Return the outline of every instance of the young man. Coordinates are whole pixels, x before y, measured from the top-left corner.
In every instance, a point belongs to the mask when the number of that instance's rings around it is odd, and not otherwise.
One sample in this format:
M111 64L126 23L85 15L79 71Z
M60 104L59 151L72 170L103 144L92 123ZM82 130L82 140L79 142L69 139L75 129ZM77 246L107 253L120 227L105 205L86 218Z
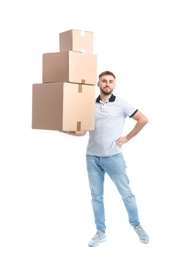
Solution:
M95 104L95 130L89 132L89 138L86 153L86 160L89 183L92 199L92 206L94 214L95 223L97 231L94 237L89 241L88 245L92 247L97 246L102 242L106 241L106 233L104 203L103 199L104 189L104 177L106 172L117 187L117 189L121 196L128 214L129 222L138 236L140 241L145 244L149 242L149 237L141 225L139 219L137 206L135 197L131 190L128 177L126 171L126 166L124 158L122 154L122 146L139 133L144 126L148 123L148 119L139 111L125 100L117 97L113 95L113 91L115 88L116 82L115 84L116 77L111 71L104 71L99 75L98 86L100 90L100 94L97 98ZM126 136L122 136L122 134L126 117L133 118L136 122L133 128ZM86 134L86 131L79 131L75 132L64 132L76 136L82 136Z

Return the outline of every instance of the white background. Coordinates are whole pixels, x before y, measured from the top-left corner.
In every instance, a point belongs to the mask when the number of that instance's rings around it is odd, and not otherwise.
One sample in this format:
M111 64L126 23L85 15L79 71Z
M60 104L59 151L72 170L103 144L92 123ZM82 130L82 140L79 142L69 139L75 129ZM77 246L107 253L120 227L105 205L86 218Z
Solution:
M127 259L162 260L170 258L182 260L186 260L185 245L185 196L185 176L186 172L185 161L185 124L186 50L186 15L185 1L162 0L102 1L75 0L61 1L56 0L50 1L12 1L7 0L0 3L0 114L0 225L0 259L5 260L78 259ZM87 243L96 231L93 218L85 164L85 151L88 137L72 137L55 131L31 130L32 84L42 82L42 53L59 51L59 33L71 29L80 29L94 32L94 53L98 58L98 74L107 69L113 71L117 77L115 94L124 98L137 107L148 117L149 122L140 134L122 148L127 164L131 187L137 198L140 220L150 237L149 245L140 244L136 235L129 224L122 201L111 181L106 176L105 189L105 197L107 236L107 242L96 248L88 248ZM132 121L126 120L125 133L133 126Z

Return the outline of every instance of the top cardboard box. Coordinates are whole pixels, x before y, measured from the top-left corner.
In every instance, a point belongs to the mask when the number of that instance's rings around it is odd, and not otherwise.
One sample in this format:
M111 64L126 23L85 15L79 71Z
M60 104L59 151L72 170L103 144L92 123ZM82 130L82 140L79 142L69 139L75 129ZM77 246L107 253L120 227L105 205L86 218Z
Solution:
M59 35L59 42L60 52L69 51L77 51L89 54L93 54L93 32L88 31L78 30L77 30L74 29L63 32L62 31Z

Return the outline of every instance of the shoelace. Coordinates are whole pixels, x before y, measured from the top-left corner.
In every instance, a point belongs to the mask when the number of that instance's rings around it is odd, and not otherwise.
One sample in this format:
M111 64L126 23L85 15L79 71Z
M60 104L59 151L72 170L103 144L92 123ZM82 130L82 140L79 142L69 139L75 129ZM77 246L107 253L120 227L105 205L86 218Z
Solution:
M136 230L140 236L144 236L145 234L144 230L140 227L136 228Z
M98 231L97 232L93 238L94 239L95 239L100 236L102 232Z

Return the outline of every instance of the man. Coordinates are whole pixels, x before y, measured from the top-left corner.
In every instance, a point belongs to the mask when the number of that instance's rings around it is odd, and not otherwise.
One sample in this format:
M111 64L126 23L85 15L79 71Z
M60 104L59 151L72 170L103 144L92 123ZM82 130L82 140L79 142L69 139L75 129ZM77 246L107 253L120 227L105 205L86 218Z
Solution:
M148 122L147 118L139 111L125 100L112 95L116 85L116 77L111 71L104 71L99 75L98 86L100 90L100 95L97 97L95 105L95 130L89 132L89 138L86 153L86 160L89 183L92 199L92 205L97 232L93 238L89 241L88 245L92 247L97 246L102 242L106 241L106 233L104 203L103 199L104 189L104 177L106 172L117 187L117 189L121 196L128 214L129 222L138 236L140 241L145 244L149 242L149 237L141 225L139 219L137 206L135 197L131 190L128 177L126 171L126 166L124 158L122 154L122 146L138 134L141 130ZM122 136L122 134L126 117L133 118L136 122L133 128L126 136ZM64 132L76 136L82 136L86 134L86 131L77 131L73 132Z

